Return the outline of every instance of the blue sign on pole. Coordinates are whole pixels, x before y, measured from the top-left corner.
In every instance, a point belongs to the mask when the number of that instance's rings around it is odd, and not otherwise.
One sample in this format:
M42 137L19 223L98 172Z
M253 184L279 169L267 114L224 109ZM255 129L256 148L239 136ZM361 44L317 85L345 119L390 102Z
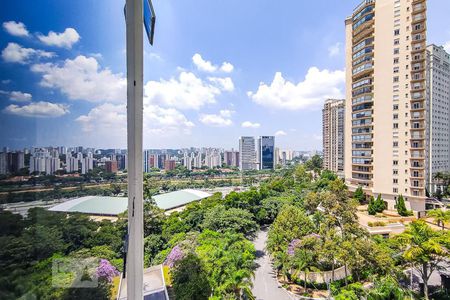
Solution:
M150 45L153 45L154 32L155 24L155 18L156 20L155 14L151 0L143 0L143 10L144 24Z
M155 14L151 0L143 0L143 13L144 25L150 45L153 45L154 31L156 18ZM124 13L126 19L126 4L124 7Z

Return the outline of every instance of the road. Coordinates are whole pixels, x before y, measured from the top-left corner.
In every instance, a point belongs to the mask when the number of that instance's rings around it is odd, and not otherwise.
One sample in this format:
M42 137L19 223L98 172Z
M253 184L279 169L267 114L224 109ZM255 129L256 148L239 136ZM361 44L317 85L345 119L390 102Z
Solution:
M257 300L290 300L294 299L288 292L279 285L276 276L275 271L273 270L269 256L265 250L265 245L267 238L267 233L268 229L263 229L258 232L257 236L253 242L255 246L257 258L256 262L258 267L255 273L255 277L253 281L253 286L252 291L255 296Z

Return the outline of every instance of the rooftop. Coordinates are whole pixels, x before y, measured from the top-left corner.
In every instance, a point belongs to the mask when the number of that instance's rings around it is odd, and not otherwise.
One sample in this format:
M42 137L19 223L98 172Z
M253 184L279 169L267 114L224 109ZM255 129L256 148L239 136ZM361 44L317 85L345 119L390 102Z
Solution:
M128 198L126 197L87 196L71 200L70 200L52 207L49 211L66 212L76 212L93 215L115 216L126 211L128 206ZM190 189L183 190L152 196L158 207L164 210L169 210L181 207L195 201L197 201L211 196L211 194L202 191Z

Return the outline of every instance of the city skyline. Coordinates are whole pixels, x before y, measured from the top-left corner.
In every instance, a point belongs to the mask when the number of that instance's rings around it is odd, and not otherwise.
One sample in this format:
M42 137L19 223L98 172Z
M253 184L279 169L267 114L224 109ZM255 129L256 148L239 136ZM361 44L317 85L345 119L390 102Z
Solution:
M226 148L235 148L237 136L276 135L280 148L309 150L321 149L321 108L326 98L344 98L344 51L345 37L343 20L360 1L353 1L334 7L319 1L315 3L290 3L283 7L274 7L268 2L231 3L223 4L203 2L204 12L187 3L173 3L169 1L154 3L162 22L157 25L155 48L151 49L146 46L145 68L146 98L144 148L178 148L209 145ZM20 148L26 145L87 145L98 148L125 148L124 65L124 35L123 4L120 0L107 7L105 0L88 4L80 1L75 3L30 3L26 6L8 2L0 14L2 27L0 35L1 59L0 67L1 127L11 129L1 133L2 146ZM450 28L446 29L444 13L450 6L450 2L434 1L428 6L429 24L429 42L445 46L450 39ZM270 22L258 17L269 8L277 15L283 15L283 22ZM235 20L224 27L214 24L213 20ZM324 19L315 19L310 12L321 10ZM83 12L84 18L72 16L71 11ZM318 40L308 34L313 28Z

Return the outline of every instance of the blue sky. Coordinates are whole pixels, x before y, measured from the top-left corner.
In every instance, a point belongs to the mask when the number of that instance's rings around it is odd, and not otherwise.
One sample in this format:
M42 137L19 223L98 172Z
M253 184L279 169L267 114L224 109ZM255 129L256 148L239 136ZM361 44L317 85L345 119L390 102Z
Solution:
M146 148L173 148L191 146L237 147L239 135L277 135L277 146L286 149L321 149L321 106L326 97L341 97L344 93L344 20L360 0L347 0L283 1L282 5L269 0L225 1L195 0L154 0L157 21L154 46L145 45L145 75L144 144ZM15 148L33 145L38 146L54 145L106 147L126 147L125 25L123 11L124 0L87 0L67 1L53 0L27 1L23 0L2 2L0 40L0 145ZM450 41L450 26L447 15L450 10L450 0L430 0L428 4L428 42L444 45Z

